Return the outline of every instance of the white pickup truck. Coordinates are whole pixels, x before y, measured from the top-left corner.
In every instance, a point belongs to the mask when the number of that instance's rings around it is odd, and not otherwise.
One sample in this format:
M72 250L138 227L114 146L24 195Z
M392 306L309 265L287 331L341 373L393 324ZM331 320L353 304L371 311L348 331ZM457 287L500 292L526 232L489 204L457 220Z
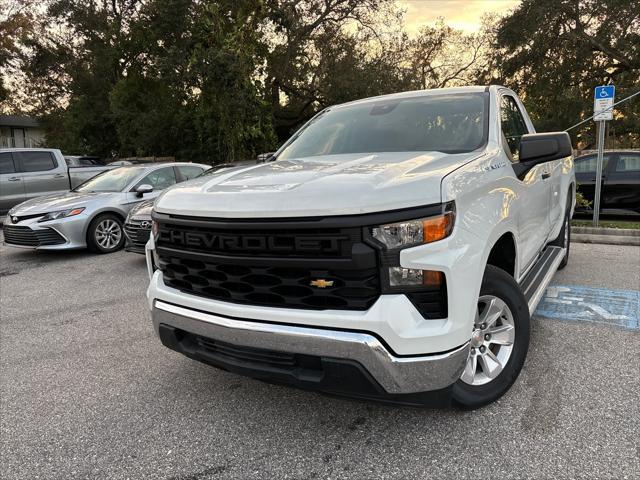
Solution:
M518 96L505 87L487 86L410 92L365 99L325 109L300 129L266 163L226 170L170 188L155 201L152 236L146 248L150 280L148 300L154 326L163 344L190 357L227 370L266 380L342 395L415 405L444 406L453 402L472 409L493 401L509 390L524 364L529 342L530 317L556 270L568 263L570 222L574 207L575 183L570 139L565 132L537 134Z
M68 191L101 172L116 167L87 165L72 166L76 157L69 157L73 160L68 164L59 149L31 148L8 148L0 150L0 217L14 206L27 200L41 196Z

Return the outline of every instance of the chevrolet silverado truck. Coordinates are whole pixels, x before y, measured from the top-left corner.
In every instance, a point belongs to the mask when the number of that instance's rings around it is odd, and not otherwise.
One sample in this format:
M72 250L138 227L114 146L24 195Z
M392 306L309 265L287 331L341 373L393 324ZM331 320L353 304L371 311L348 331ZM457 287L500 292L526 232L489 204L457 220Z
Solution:
M27 200L46 195L67 192L89 179L104 171L116 168L102 165L93 165L87 162L78 162L78 158L96 158L94 157L68 157L72 160L67 160L58 149L32 148L8 148L0 150L0 215L6 214L12 207Z
M223 171L170 188L155 200L151 238L145 247L150 277L148 301L155 330L164 345L191 358L233 372L268 381L336 394L411 405L479 407L497 399L510 388L524 365L529 343L530 317L557 269L567 265L575 191L571 142L567 133L537 133L517 94L502 86L414 91L366 99L326 108L297 131L266 163Z

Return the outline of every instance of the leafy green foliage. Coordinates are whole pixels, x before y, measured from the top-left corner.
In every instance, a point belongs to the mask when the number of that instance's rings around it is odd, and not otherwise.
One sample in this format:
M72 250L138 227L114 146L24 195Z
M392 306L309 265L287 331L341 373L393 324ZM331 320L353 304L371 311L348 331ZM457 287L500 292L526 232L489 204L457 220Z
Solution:
M520 93L534 122L541 131L565 129L592 114L593 90L595 86L613 83L617 86L617 98L636 92L640 83L640 8L637 0L524 0L514 13L500 21L497 31L497 54L501 60L498 66L498 80L510 85ZM625 116L617 125L616 135L630 145L640 143L640 102L635 101L621 108ZM588 124L572 133L575 141L586 149L595 143L595 130Z
M412 38L405 33L403 13L395 0L71 0L0 0L6 15L0 22L0 111L13 114L22 111L41 116L49 145L71 153L88 153L106 156L168 156L214 163L251 158L273 149L308 119L327 106L359 98L415 89L475 84L500 83L515 89L522 97L539 131L562 130L591 114L593 86L615 82L619 98L640 86L640 11L635 0L524 0L512 13L500 20L483 19L481 31L470 35L441 22L422 28ZM614 124L618 147L640 144L640 100L626 105ZM572 132L576 145L585 148L594 142L594 130L588 124Z

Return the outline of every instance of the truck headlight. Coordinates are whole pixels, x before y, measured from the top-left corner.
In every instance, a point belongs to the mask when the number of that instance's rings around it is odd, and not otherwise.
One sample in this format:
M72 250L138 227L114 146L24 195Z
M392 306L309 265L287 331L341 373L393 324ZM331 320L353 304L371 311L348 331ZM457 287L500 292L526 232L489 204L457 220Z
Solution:
M78 215L86 209L83 207L81 208L77 208L58 211L48 213L38 220L39 223L73 216Z
M374 238L380 242L389 250L400 249L441 240L449 236L453 229L455 218L455 204L452 202L444 205L443 213L439 215L430 217L382 225L373 228L372 233Z

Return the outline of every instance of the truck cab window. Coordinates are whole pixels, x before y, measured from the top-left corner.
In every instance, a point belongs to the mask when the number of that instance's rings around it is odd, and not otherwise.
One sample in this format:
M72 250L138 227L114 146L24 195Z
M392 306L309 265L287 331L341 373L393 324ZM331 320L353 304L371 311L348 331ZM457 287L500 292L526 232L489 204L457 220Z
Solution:
M10 153L0 153L0 174L6 174L15 173L16 171L13 161L12 154Z
M529 133L527 126L516 102L513 97L504 95L501 99L501 128L514 161L518 161L520 148L520 143L522 135Z
M47 151L25 151L19 153L23 173L24 172L35 172L52 170L56 168L56 163L51 153Z

